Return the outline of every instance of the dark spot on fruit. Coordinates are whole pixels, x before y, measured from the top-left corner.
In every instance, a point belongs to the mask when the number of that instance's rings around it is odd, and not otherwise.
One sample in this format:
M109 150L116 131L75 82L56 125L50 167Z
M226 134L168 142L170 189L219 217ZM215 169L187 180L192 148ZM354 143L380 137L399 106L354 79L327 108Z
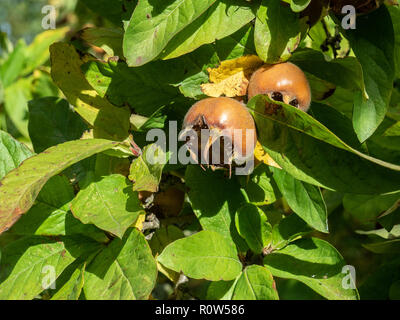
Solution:
M273 92L271 96L273 100L281 102L283 102L283 95L279 92Z
M293 100L289 102L289 104L297 108L299 107L299 103L297 99L293 99Z

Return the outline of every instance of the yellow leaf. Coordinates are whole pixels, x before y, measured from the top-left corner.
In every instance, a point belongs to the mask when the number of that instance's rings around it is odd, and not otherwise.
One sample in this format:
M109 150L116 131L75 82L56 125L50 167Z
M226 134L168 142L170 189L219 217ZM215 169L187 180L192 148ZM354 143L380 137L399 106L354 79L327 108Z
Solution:
M219 67L213 69L209 68L208 70L209 74L209 78L211 82L216 83L220 82L225 79L239 72L243 72L245 77L249 78L254 71L265 63L257 56L253 55L246 55L241 57L234 59L222 61Z
M201 84L201 88L204 94L211 97L219 97L223 95L227 97L232 97L241 96L245 95L247 91L248 81L244 75L243 71L241 71L217 83L213 83Z
M132 226L133 227L137 228L138 230L142 230L143 228L143 224L145 221L146 217L146 213L140 213L136 221Z
M242 96L246 94L249 80L252 73L263 64L263 61L255 55L247 55L238 58L224 61L223 60L218 68L208 68L210 83L201 85L203 93L209 96L214 97L224 96L231 97Z
M258 140L255 148L254 155L254 156L256 160L256 164L261 162L266 164L266 165L282 169L269 155L263 148L259 141Z

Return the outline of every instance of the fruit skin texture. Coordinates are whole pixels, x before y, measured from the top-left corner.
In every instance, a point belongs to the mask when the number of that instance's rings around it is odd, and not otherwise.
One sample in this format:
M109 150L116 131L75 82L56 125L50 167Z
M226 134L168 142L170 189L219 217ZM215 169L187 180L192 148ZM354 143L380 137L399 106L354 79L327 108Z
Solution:
M214 132L218 137L218 132L225 130L230 133L230 138L235 152L248 156L252 154L257 140L256 129L254 121L251 115L245 106L240 102L234 99L225 97L220 97L216 98L206 98L197 102L190 108L185 117L183 123L184 129L196 129L200 127L202 129L208 129ZM246 147L246 129L253 130L254 136L254 144L251 149ZM241 140L235 142L233 129L242 129Z
M282 101L297 107L306 112L310 106L311 100L311 90L307 78L301 69L295 65L289 62L272 65L266 64L253 73L248 86L248 97L249 101L253 97L259 94L268 94L273 100ZM283 96L279 97L279 92ZM277 95L279 99L276 98Z

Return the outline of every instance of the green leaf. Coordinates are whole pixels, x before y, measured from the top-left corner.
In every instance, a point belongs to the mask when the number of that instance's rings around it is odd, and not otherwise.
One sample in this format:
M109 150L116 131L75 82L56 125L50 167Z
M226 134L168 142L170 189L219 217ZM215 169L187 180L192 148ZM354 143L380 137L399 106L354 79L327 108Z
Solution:
M356 57L348 57L335 59L327 61L323 53L319 51L307 48L303 48L295 51L290 61L298 66L305 72L312 74L318 78L329 82L346 89L354 90L364 90L364 82L362 68Z
M81 31L81 38L91 45L93 45L101 48L110 56L114 56L123 57L122 46L123 34L123 30L115 28L108 28L100 27L98 28L86 28Z
M80 138L87 127L80 117L70 107L66 100L55 97L46 97L29 101L29 126L28 124L29 133L35 152L39 153L52 146Z
M132 191L131 185L123 175L114 174L102 178L98 181L93 182L81 189L76 197L71 204L71 210L75 217L85 224L93 224L102 229L122 238L125 232L136 220L140 213L144 213L136 192Z
M116 25L120 25L123 18L127 15L131 14L138 1L139 0L120 0L116 1L104 0L82 0L83 3L91 10L101 16L105 18Z
M348 194L344 196L343 201L343 205L345 209L358 223L362 225L367 224L371 224L371 226L375 226L376 220L378 216L391 207L394 203L400 199L400 193L394 193L396 194L380 195L358 195Z
M394 60L395 64L396 76L398 78L400 78L400 7L398 6L389 6L388 9L392 19L393 29L394 29L395 43Z
M152 60L158 56L174 36L202 14L216 1L214 0L206 0L193 2L189 0L174 0L167 3L159 3L148 0L143 0L138 3L126 29L123 44L123 50L129 66L140 66Z
M4 62L3 61L0 67L0 78L5 88L12 84L21 74L24 66L25 60L25 56L26 44L24 40L20 39L15 45L14 49Z
M307 234L313 231L298 215L294 214L290 214L290 215L281 220L281 221L273 226L272 235L272 239L270 251L279 250L283 248L290 243Z
M366 300L389 300L389 292L391 285L400 279L400 274L398 271L400 267L400 259L396 259L390 260L382 265L370 275L366 279L360 287L360 293L361 299Z
M48 149L42 153L28 159L15 170L6 175L0 183L0 192L1 196L4 200L0 203L0 234L11 227L20 217L24 213L30 209L40 190L51 177L61 172L66 168L94 154L110 149L118 143L112 141L99 139L92 139L90 140L80 140L68 142Z
M278 294L275 287L275 283L272 276L271 272L267 268L257 265L252 265L245 268L238 279L234 290L232 300L279 300Z
M235 279L239 274L242 268L242 265L238 258L236 249L231 242L221 235L213 231L200 231L199 233L182 239L177 240L167 246L158 258L158 261L166 267L178 272L182 272L190 278L199 279L205 279L213 281L224 280L226 281Z
M358 293L356 289L346 289L343 285L346 274L342 273L342 269L346 264L339 252L327 242L316 238L309 239L300 239L290 244L281 250L268 255L264 259L264 263L269 269L273 276L288 279L294 279L302 282L327 299L337 299L341 300L358 299Z
M241 250L246 251L247 247L245 241L241 238L236 229L234 218L236 212L239 208L246 200L240 190L240 186L235 179L229 179L219 172L205 172L198 166L193 165L187 167L185 177L186 186L189 188L188 195L192 207L203 229L217 232L221 235L235 242Z
M69 27L61 27L59 28L45 31L36 36L30 45L26 48L25 55L25 63L23 73L25 75L31 73L35 69L39 67L45 63L49 58L49 46L53 43L61 40L65 37L66 33L70 30Z
M395 240L390 240L371 243L365 244L363 244L363 248L364 247L370 251L377 254L398 254L400 251L400 239L393 239Z
M307 8L311 1L312 0L291 0L290 3L291 9L295 12L300 12Z
M37 197L33 206L28 213L22 216L12 227L7 233L22 235L60 236L79 234L86 236L103 243L108 241L108 237L100 230L91 225L84 225L79 220L75 219L69 210L70 202L74 197L74 189L65 176L58 175L51 178L44 186Z
M216 41L215 46L220 60L225 60L234 59L245 55L256 54L256 51L254 43L254 26L251 24L245 26L233 34Z
M164 249L168 245L178 239L184 238L184 233L177 227L173 225L169 225L162 227L155 232L152 237L149 241L149 245L152 251L153 256L157 257ZM178 280L180 275L178 273L163 266L157 261L157 266L159 271L172 281L174 282Z
M258 10L256 15L255 30L255 46L259 57L264 61L268 63L276 63L286 61L298 46L302 37L302 33L306 30L306 24L299 19L297 14L292 12L290 8L280 1L273 1L263 0L261 5Z
M52 296L51 300L78 300L83 288L84 282L84 274L86 266L86 263L81 264L73 273L68 281Z
M31 85L31 89L32 97L35 99L43 97L56 97L60 96L60 91L53 81L50 74L46 70L36 69L33 74L28 78L32 80Z
M234 279L236 280L226 281L217 281L209 282L207 287L204 293L204 296L201 297L201 299L208 300L230 300L232 299L233 291L237 282L238 278Z
M247 176L242 177L241 182L246 193L249 199L249 201L257 205L264 205L274 203L276 199L280 197L279 191L273 179L272 180L272 175L268 168L269 168L266 164L262 163L256 167L250 176L250 180Z
M157 192L159 184L161 179L162 171L164 167L167 162L167 154L165 154L161 147L156 144L150 144L144 148L141 156L133 161L130 168L130 173L129 178L133 183L133 191L144 191Z
M121 240L117 238L112 241L92 262L85 271L85 280L84 289L85 297L89 300L130 300L135 299L140 300L148 298L155 285L157 276L157 269L156 264L144 235L136 229L130 229Z
M286 172L280 169L272 168L274 173L273 177L290 208L299 216L311 226L317 230L326 233L328 232L328 218L327 209L319 187L300 181L294 178Z
M161 253L165 247L176 240L183 238L184 238L184 235L182 231L177 227L173 225L168 225L166 226L161 228L157 230L149 241L149 244L152 250L153 255L155 256Z
M78 257L86 252L97 250L100 245L85 238L66 238L55 240L50 240L44 237L25 237L13 242L2 248L2 256L0 268L0 299L5 300L29 300L34 298L51 284L52 269L54 272L54 281L60 275L65 268L69 265ZM85 241L85 246L80 245Z
M278 102L273 102L279 106L276 114L264 114L266 103L270 103L268 97L259 95L251 100L248 105L255 118L256 125L259 131L258 138L266 151L281 167L295 178L305 182L329 189L347 193L372 194L378 194L400 190L400 175L398 171L400 167L366 155L346 144L323 125L306 113L291 106ZM394 178L399 175L399 179Z
M9 172L14 169L23 161L34 154L27 147L23 144L15 140L12 136L5 132L0 130L0 180Z
M386 6L382 6L368 15L358 17L357 22L357 28L353 30L348 30L346 34L349 39L352 48L363 69L364 80L367 97L362 92L358 92L354 97L353 125L358 137L362 143L371 136L385 117L390 100L394 77L394 33L391 18Z
M258 254L262 254L263 250L271 241L272 232L272 228L265 214L256 206L252 204L246 204L241 207L238 210L235 217L236 227L239 233L246 241L251 250Z
M185 28L174 37L168 44L166 48L162 52L161 59L171 59L185 54L192 51L205 44L211 43L217 40L227 37L238 30L249 22L255 17L252 9L253 5L247 4L237 0L228 0L223 2L217 1L204 13L192 23Z
M64 43L56 43L50 46L51 70L51 74L54 81L64 94L69 102L74 106L74 110L90 125L94 128L94 137L99 138L103 138L121 141L127 137L130 126L129 119L130 113L127 107L118 108L113 105L106 99L99 96L86 79L81 69L82 61L78 53L72 45Z
M4 105L7 115L18 130L24 137L29 137L28 130L28 102L32 97L31 90L31 79L27 78L22 78L6 87L4 93Z
M170 62L157 61L139 68L129 68L124 62L112 63L104 63L96 61L92 61L81 66L87 80L100 96L109 99L110 102L118 106L122 106L127 103L139 114L143 116L149 116L162 106L168 104L179 95L178 89L172 86L173 83L178 83L184 77L183 72L184 67L174 61ZM174 70L173 74L170 70Z

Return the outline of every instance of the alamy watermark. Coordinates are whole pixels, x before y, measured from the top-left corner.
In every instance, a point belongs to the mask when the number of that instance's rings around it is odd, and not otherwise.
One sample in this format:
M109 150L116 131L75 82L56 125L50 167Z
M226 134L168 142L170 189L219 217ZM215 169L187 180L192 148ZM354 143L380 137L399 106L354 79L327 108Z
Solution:
M42 28L46 30L55 29L56 29L56 10L55 6L51 5L45 5L47 6L43 6L41 12L45 15L42 19Z
M50 289L56 289L56 283L55 285L56 277L56 271L54 266L50 265L45 265L42 269L42 274L44 274L43 278L42 279L42 288L43 290Z
M343 266L341 273L345 274L345 275L342 280L342 287L345 289L356 289L356 274L355 267L351 265L347 265Z
M341 13L346 15L342 18L341 24L342 28L346 30L351 29L356 29L356 10L354 6L350 5L346 5L342 8Z

